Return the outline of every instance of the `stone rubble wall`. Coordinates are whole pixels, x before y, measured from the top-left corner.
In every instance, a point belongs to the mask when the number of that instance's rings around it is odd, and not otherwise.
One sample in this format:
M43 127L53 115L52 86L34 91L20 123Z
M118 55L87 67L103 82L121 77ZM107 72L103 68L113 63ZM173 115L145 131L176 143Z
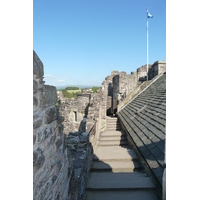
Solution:
M86 121L88 110L89 105L90 95L86 95L88 96L79 96L76 98L65 98L61 100L60 109L60 111L61 115L65 117L65 119L63 122L64 128L63 132L67 135L69 135L70 131L71 133L81 131L86 131Z
M81 131L74 133L69 133L69 135L63 134L64 124L63 126L64 117L60 115L60 105L57 106L57 97L56 88L53 86L44 85L43 76L44 75L43 64L35 52L33 50L33 200L63 200L72 199L74 200L83 199L83 196L87 177L92 160L93 151L91 143L89 141L89 133ZM88 104L86 100L85 105ZM77 110L81 112L83 110Z

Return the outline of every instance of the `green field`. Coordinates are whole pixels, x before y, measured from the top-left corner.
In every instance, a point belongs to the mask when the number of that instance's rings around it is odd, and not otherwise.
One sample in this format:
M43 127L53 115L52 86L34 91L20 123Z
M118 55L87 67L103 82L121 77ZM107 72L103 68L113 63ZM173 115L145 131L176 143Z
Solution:
M81 90L80 89L76 90L69 90L63 89L65 90L61 90L63 94L64 97L67 98L76 98L79 92L80 94Z
M81 92L81 90L65 90L70 93L74 93Z

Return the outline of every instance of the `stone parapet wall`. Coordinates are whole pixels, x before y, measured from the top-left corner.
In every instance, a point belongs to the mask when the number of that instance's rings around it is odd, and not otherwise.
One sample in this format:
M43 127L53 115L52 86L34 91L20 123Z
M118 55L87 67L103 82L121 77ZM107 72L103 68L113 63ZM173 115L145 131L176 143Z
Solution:
M56 88L53 86L44 85L43 77L44 73L43 68L43 64L37 55L33 50L33 200L63 200L72 199L74 200L83 199L83 196L86 182L86 178L90 168L92 157L93 148L89 140L89 133L87 132L79 131L75 133L63 134L64 124L63 126L64 117L60 115L60 105L56 106L57 98ZM85 111L85 106L87 107L88 99L84 101L80 100L78 103L82 102L82 108L76 110L79 112ZM74 106L73 102L72 104L68 104ZM78 119L82 117L78 116Z
M163 73L166 72L166 62L162 60L157 60L159 61L154 62L150 69L149 68L148 74L149 80L153 79L154 77Z
M90 167L92 163L93 154L93 150L92 145L89 141L89 133L80 131L80 132L73 133L69 133L68 137L66 137L64 145L66 146L69 162L68 168L70 169L68 172L67 186L66 190L68 190L68 198L66 199L72 200L79 200L84 199L84 193L86 182Z
M143 65L145 66L141 66L141 67L137 69L137 77L138 81L145 81L146 80L147 72L147 65ZM150 65L149 66L150 68Z
M90 132L92 128L96 121L100 119L101 118L101 114L100 109L102 98L102 91L97 92L99 93L95 93L91 94L90 102L89 105L87 118L86 125L86 129L89 133Z
M68 170L66 167L68 164L67 154L63 147L64 139L63 132L62 118L59 114L59 108L55 106L57 99L56 88L53 86L44 85L43 76L44 74L43 69L43 65L38 56L33 51L33 191L34 189L33 196L34 199L66 199L68 194L63 190L68 186L63 183L67 180L68 174Z

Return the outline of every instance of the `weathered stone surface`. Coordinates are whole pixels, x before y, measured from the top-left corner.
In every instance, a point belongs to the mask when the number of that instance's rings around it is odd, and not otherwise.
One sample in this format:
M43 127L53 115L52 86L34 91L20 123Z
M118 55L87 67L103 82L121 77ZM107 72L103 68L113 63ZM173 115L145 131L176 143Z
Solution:
M84 132L79 136L79 140L81 143L85 143L89 141L89 132Z
M43 68L43 64L35 52L33 50L33 76L34 74L36 78L43 77L44 73Z
M50 166L52 169L57 162L58 157L59 156L55 155L51 158L50 162Z
M43 89L41 91L40 89L39 98L39 102L40 102L39 104L40 108L44 108L50 106L55 105L57 101L57 96L56 87L47 85L44 85Z
M63 131L67 136L70 132L85 131L86 127L84 121L83 123L83 119L87 117L90 98L91 94L87 94L83 93L78 95L77 98L63 98L63 95L60 95L60 93L59 93L59 97L61 101L60 110L61 115L65 117L64 122L63 120L64 129Z
M56 142L56 150L58 150L62 144L62 138L59 138Z
M56 134L54 132L47 140L47 145L48 147L54 144L56 138Z
M37 81L33 80L33 94L35 94L36 93L38 89L38 85Z
M36 139L36 135L34 133L33 135L33 146L35 143Z
M43 116L43 123L48 124L57 119L59 115L59 110L58 110L59 108L55 106L51 106L53 107L49 107L45 112Z
M35 129L41 126L42 122L42 119L40 118L38 118L34 120L33 123L33 128Z
M33 66L33 129L33 172L33 188L34 190L33 195L33 199L37 200L40 199L44 200L55 199L68 199L68 193L67 184L69 183L68 176L68 171L72 170L72 168L68 168L68 157L65 153L64 148L62 117L58 119L59 115L59 106L57 107L55 106L57 99L56 90L54 86L45 86L43 79L44 72L43 71L43 65L34 51Z
M57 120L58 125L59 124L62 123L65 119L63 116L59 116Z
M33 152L33 165L34 169L38 170L44 163L45 159L43 152L39 147L37 150Z
M52 127L49 125L45 126L42 126L38 129L37 134L37 143L40 143L44 141L48 136L49 135L53 134L52 133Z
M33 99L33 106L37 107L38 105L38 100L36 96L34 96Z

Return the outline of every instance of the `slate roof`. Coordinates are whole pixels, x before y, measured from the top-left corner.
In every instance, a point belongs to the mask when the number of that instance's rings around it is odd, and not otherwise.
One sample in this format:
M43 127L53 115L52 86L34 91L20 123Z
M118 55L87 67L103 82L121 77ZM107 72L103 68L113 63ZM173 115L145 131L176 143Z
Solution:
M119 111L118 117L123 124L126 130L130 135L142 156L146 161L157 181L162 187L162 181L163 171L165 167L164 159L165 151L165 142L166 110L166 73L160 76L156 81L137 97L130 102L126 107Z

